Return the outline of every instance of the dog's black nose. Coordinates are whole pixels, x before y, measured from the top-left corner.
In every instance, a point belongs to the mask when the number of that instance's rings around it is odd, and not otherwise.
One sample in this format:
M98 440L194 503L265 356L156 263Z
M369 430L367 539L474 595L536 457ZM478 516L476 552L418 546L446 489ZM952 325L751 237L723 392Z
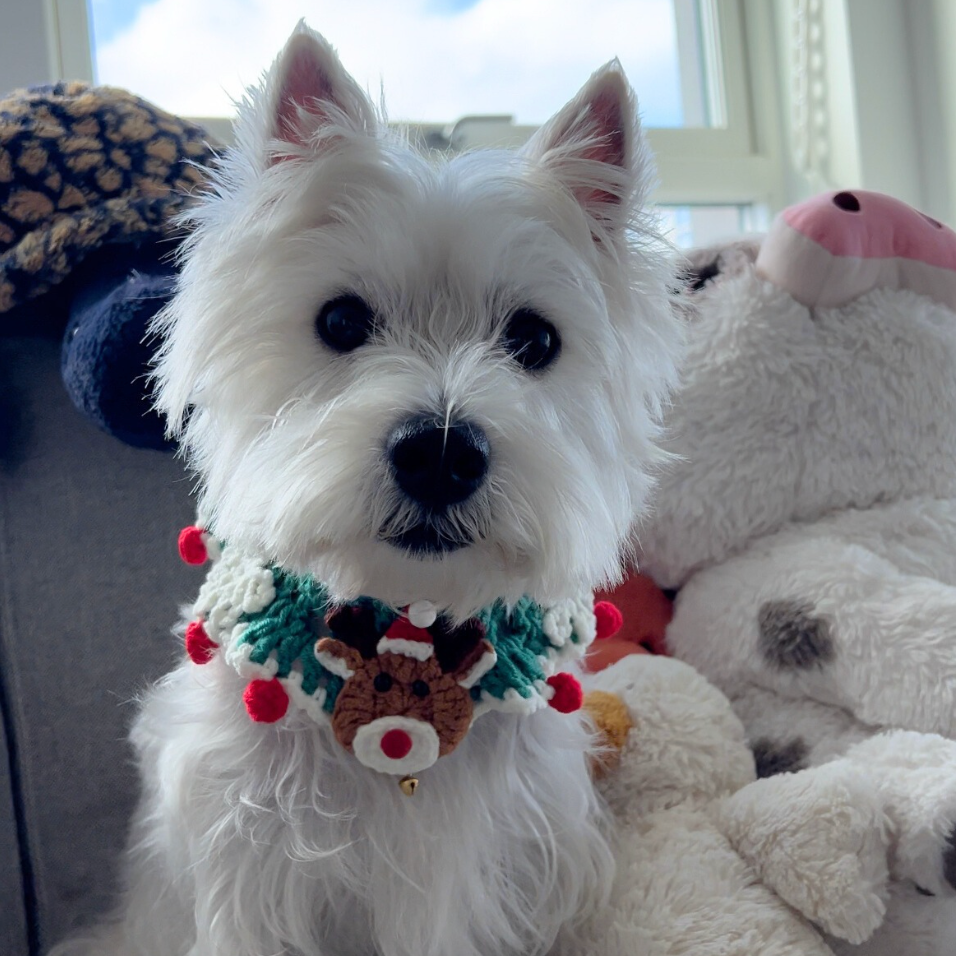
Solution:
M399 423L388 437L387 450L393 467L396 482L406 495L431 511L439 512L470 497L482 484L487 474L490 450L486 434L477 426L467 422L459 422L448 425L434 418L417 416Z

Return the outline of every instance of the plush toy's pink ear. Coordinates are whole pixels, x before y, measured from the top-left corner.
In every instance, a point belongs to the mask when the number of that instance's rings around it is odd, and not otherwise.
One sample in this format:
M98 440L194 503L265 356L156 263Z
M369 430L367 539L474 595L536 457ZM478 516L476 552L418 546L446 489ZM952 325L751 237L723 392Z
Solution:
M336 126L373 133L376 127L375 113L370 100L344 68L330 44L300 21L279 57L270 76L270 138L299 148L287 154L277 154L276 159L292 158L317 141L317 133L325 127Z
M641 139L635 98L618 61L614 60L596 72L574 98L538 131L525 148L525 154L539 161L556 175L572 193L587 214L602 225L611 227L625 221L634 205L642 200L647 178L645 151Z

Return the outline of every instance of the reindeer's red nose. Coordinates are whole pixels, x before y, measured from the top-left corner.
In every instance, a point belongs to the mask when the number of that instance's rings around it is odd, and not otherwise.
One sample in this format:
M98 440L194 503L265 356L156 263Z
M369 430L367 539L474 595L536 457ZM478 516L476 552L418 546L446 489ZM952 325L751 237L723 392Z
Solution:
M397 760L404 758L412 749L413 743L411 736L406 731L399 729L391 729L382 736L380 744L382 752L390 759Z

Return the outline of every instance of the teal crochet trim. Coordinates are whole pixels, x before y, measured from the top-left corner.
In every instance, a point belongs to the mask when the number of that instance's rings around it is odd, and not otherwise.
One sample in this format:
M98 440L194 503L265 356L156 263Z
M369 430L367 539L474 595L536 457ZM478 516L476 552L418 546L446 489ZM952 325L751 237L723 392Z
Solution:
M343 679L320 665L313 651L317 639L316 622L323 619L329 607L328 595L324 587L309 577L296 575L277 567L272 567L275 590L275 599L260 612L240 615L239 622L247 625L242 632L240 643L253 646L248 660L257 665L265 665L271 657L277 665L276 678L287 678L297 661L302 673L302 692L311 697L321 686L326 689L326 697L322 708L331 714L338 694L344 683ZM382 635L398 614L386 606L370 599L361 599L361 603L371 604L375 609L376 631Z
M241 614L239 621L244 627L238 642L251 646L249 661L262 667L274 659L277 678L286 678L296 666L302 673L301 690L308 696L313 696L320 687L325 689L322 709L331 715L344 682L342 678L323 667L315 657L314 646L320 634L315 625L323 620L329 608L328 594L324 587L309 577L295 575L278 567L271 567L275 588L275 599L260 612ZM497 662L470 691L475 702L487 696L503 701L509 690L526 699L531 698L546 679L543 663L556 648L543 630L544 612L540 605L525 596L510 610L499 601L476 615L485 628L487 638L497 651ZM396 610L376 600L362 597L354 604L373 608L375 633L381 638L399 615ZM575 645L581 642L575 632L570 639Z
M288 676L295 662L299 660L303 675L302 685L304 693L312 695L325 679L325 671L311 655L302 652L310 645L314 645L316 638L312 622L314 612L325 607L327 600L325 589L315 582L272 568L276 598L259 613L240 616L239 621L247 624L242 636L242 642L253 646L249 658L252 663L264 666L272 655L278 667L277 676L284 678Z
M519 600L510 613L500 602L479 613L478 618L486 628L486 637L496 649L497 663L470 691L474 700L480 699L483 692L497 699L503 699L507 690L514 689L522 698L529 699L535 691L534 685L547 679L540 661L554 648L543 630L544 612L540 605L526 597ZM577 635L572 635L572 641L577 642Z

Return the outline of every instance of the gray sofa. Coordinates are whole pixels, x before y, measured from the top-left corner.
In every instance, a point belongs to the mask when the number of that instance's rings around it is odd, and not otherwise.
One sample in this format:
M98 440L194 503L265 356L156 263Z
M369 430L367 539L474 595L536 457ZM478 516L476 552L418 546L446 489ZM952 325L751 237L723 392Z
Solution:
M70 405L59 376L59 335L53 322L48 333L18 334L9 330L0 339L0 717L0 955L37 956L70 930L108 907L117 886L118 858L137 789L126 736L136 693L167 668L180 650L170 632L180 604L195 595L202 572L182 565L176 553L176 532L192 519L188 479L174 456L133 449L97 431Z

